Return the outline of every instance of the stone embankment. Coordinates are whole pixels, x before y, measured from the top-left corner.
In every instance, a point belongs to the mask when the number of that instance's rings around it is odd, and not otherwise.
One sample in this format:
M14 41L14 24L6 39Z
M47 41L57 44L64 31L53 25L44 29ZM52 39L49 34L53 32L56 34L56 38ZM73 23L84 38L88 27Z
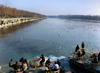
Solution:
M18 24L28 22L38 20L43 19L44 18L7 18L3 19L0 19L0 29L3 28L7 28L11 26L18 25Z

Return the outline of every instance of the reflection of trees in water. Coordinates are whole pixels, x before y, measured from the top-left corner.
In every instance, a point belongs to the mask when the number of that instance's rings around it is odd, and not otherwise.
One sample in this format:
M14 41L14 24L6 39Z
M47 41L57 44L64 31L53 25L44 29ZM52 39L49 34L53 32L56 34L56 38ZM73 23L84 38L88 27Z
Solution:
M1 38L3 34L9 34L18 30L22 28L24 28L38 22L39 21L33 21L31 22L23 23L16 25L11 26L7 28L4 28L0 29L0 36Z
M35 23L37 23L37 21L32 21Z

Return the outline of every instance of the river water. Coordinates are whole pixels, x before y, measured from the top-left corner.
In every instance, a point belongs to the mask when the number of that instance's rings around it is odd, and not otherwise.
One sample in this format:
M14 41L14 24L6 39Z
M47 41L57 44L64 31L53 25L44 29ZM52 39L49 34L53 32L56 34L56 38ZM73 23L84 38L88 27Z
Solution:
M4 65L9 63L10 59L13 59L15 63L15 61L19 61L20 58L23 57L27 59L33 59L35 57L39 57L42 53L46 58L46 59L50 58L53 61L57 59L62 59L68 56L72 51L72 50L74 51L75 50L71 48L74 47L78 44L80 46L83 41L85 44L85 48L88 47L88 51L91 52L92 52L92 48L94 48L94 51L98 52L100 47L99 42L100 44L100 22L95 21L71 20L64 19L52 18L47 18L49 19L45 19L37 21L26 23L21 24L16 26L13 26L8 28L0 29L0 65ZM72 69L70 67L70 66L66 64L68 68L67 71Z

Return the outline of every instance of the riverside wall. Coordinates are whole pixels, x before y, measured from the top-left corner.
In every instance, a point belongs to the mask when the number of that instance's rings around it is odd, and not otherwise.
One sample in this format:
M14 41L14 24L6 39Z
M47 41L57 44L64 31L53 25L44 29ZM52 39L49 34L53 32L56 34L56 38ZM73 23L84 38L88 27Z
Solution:
M40 20L44 18L6 18L4 19L0 19L0 29L3 28L8 28L8 27L17 25L21 23L30 22L31 21Z

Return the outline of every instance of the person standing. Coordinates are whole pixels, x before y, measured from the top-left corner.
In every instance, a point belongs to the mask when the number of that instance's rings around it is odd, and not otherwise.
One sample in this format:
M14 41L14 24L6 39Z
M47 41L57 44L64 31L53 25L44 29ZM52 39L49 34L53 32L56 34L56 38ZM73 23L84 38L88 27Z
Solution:
M39 57L43 60L40 61L40 65L43 66L44 61L45 63L45 58L43 54Z
M81 47L82 48L84 48L85 45L84 42L82 42Z
M100 53L99 51L98 57L98 61L100 61Z
M77 44L75 51L76 53L79 49L79 46Z

